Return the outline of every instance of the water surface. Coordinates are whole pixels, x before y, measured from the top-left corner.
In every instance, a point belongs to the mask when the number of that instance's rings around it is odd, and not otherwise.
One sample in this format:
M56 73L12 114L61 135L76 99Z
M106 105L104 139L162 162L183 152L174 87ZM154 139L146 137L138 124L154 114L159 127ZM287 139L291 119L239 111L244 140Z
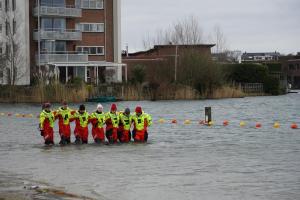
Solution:
M297 122L300 126L300 93L274 97L253 97L238 99L194 101L124 102L117 103L120 109L128 106L133 110L135 105L140 104L145 111L153 115L154 123L150 129L149 144L136 144L105 146L89 145L45 148L37 130L38 122L36 118L21 118L0 116L0 176L7 174L13 174L12 179L17 178L35 181L63 189L68 192L83 195L97 199L127 200L138 199L172 199L176 200L187 199L279 199L298 199L300 195L300 131L288 128L292 122ZM0 112L25 113L36 114L40 112L40 105L16 104L0 104ZM212 127L198 125L199 120L204 118L204 106L212 106L213 118L216 124ZM272 126L275 121L280 122L281 128L275 130ZM87 108L91 113L95 108L96 104L88 104ZM262 123L262 129L254 129L256 121ZM230 126L222 127L223 120L229 120ZM182 124L185 119L193 120L191 125ZM244 121L248 124L243 128L239 127L239 121ZM179 120L177 125L169 123L173 118ZM162 124L157 123L162 117L168 123ZM55 142L59 141L56 125ZM104 104L105 110L109 108L109 104ZM75 108L79 105L70 105Z

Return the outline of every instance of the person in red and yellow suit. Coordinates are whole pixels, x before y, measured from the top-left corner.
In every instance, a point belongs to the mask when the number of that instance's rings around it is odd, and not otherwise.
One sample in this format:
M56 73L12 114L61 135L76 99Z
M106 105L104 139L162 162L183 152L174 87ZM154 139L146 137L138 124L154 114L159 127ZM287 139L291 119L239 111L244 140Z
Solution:
M134 127L133 134L133 138L135 142L147 142L148 138L148 132L147 127L151 126L152 124L152 119L150 115L146 113L143 112L141 107L139 106L137 106L135 110L135 115L133 115L132 120L133 118Z
M90 121L88 112L86 110L84 105L80 105L78 112L77 110L73 117L75 120L75 124L76 124L74 132L76 140L75 141L76 144L87 144L88 142L88 125Z
M109 143L117 143L118 136L117 133L119 125L119 114L117 112L117 108L116 104L113 104L112 103L110 112L106 113L105 120L106 118L106 137Z
M54 112L51 111L51 104L49 103L45 103L43 106L43 110L40 114L40 120L39 118L40 123L39 125L41 134L44 138L45 144L48 145L54 145L54 133L53 129L54 127L55 117Z
M120 113L120 122L118 134L118 138L121 143L126 143L130 142L131 138L131 133L130 131L132 123L132 115L130 113L130 109L128 108L126 108L124 112Z
M70 144L71 140L70 141L71 131L70 122L74 121L73 120L73 116L75 112L76 111L72 111L68 106L67 102L64 101L62 106L56 111L56 116L59 120L58 125L59 123L59 132L61 139L60 143L61 145Z
M104 142L105 140L104 132L105 118L105 113L103 113L103 106L100 104L97 105L97 110L90 115L90 121L92 124L93 125L92 130L92 135L95 142L95 143L99 144Z

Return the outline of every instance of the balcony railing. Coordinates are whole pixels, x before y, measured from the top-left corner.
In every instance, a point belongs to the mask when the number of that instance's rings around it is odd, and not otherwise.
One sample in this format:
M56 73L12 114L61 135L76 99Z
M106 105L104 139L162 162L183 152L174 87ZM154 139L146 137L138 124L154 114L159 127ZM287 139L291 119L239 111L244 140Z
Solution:
M40 16L64 17L68 17L72 18L81 17L82 15L82 9L73 7L71 6L60 7L52 5L43 5L41 6L40 7ZM35 7L33 11L34 16L37 17L38 15L38 7Z
M43 40L61 40L74 41L78 41L82 40L82 33L78 30L59 29L42 29L40 32L40 39ZM38 32L39 31L35 30L33 37L34 40L38 40L39 36Z
M88 61L88 55L86 54L75 52L41 52L40 57L40 62L41 65L45 64L58 63L87 63ZM39 62L39 57L37 53L36 55L36 64L38 64Z

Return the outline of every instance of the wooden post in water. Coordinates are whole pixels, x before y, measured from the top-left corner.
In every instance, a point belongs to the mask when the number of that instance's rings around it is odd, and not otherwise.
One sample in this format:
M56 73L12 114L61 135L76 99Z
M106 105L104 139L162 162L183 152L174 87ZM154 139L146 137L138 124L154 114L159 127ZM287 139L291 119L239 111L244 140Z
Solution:
M210 123L212 120L211 107L205 107L205 123Z

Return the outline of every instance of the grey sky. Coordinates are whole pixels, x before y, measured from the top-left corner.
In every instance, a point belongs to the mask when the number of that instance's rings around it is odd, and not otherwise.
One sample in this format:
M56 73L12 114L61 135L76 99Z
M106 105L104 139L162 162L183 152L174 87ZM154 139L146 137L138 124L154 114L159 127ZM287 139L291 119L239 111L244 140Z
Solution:
M300 0L122 0L122 48L124 49L126 43L129 43L129 51L142 50L143 46L142 42L144 37L148 34L153 35L158 30L171 25L178 20L185 18L191 15L195 16L199 21L206 36L210 34L213 28L216 24L220 25L226 37L229 49L234 50L240 50L249 52L268 51L278 51L282 53L294 53L300 51Z

